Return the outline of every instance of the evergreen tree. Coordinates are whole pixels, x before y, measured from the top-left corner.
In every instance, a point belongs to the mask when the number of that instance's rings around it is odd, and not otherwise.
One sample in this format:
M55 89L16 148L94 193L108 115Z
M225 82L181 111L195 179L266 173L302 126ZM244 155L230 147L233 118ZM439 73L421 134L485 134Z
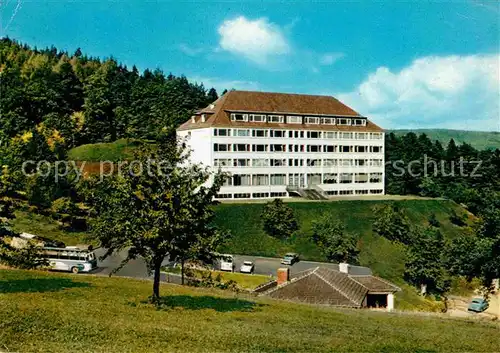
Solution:
M212 88L208 91L207 96L207 104L213 103L214 102L218 99L218 95L215 89L213 88Z

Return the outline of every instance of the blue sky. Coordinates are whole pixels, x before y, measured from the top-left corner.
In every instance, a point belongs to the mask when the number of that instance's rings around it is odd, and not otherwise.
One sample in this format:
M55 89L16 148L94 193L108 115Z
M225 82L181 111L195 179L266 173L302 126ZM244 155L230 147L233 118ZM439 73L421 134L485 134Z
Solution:
M221 90L227 88L333 95L386 128L423 128L432 127L500 131L499 103L500 2L492 1L338 2L276 1L261 2L207 1L186 2L178 1L145 2L141 1L42 1L11 0L2 2L2 34L37 47L54 46L73 52L78 47L91 56L111 57L129 66L135 64L141 69L158 67L165 71L180 74Z

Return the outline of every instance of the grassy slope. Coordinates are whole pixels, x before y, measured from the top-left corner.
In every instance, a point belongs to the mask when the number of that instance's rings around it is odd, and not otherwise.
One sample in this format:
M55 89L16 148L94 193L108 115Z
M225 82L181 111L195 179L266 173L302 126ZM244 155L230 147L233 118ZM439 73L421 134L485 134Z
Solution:
M31 352L165 352L330 352L334 351L353 352L421 352L496 351L500 345L498 324L432 317L391 314L361 310L341 310L253 298L226 292L169 285L162 285L161 290L166 307L159 310L143 302L151 290L150 282L127 279L22 271L0 270L0 347L8 351Z
M106 161L118 162L129 159L133 157L133 150L139 146L141 143L135 140L122 139L109 143L101 143L82 145L71 149L68 153L68 160L93 162Z
M405 134L409 132L414 132L418 134L423 133L427 134L432 140L438 140L447 145L450 139L453 138L456 142L461 143L465 142L478 149L500 148L500 132L490 132L468 131L461 130L439 129L415 129L413 130L388 130L394 132L397 134Z
M289 251L294 251L299 253L303 259L318 260L324 260L323 256L315 245L310 241L310 233L311 221L323 213L332 213L345 223L348 232L358 234L360 238L360 264L370 267L380 276L393 280L401 279L404 271L404 253L402 247L392 243L385 239L372 233L373 212L372 207L388 202L395 202L402 208L413 223L425 226L430 215L435 213L441 224L441 229L444 235L449 238L464 230L451 224L448 217L452 210L459 212L466 212L455 203L445 200L405 200L403 201L351 201L296 203L286 203L293 208L299 220L300 228L296 235L287 241L280 241L265 234L260 219L263 204L222 204L217 207L217 224L229 230L233 237L224 251L231 253L278 257Z

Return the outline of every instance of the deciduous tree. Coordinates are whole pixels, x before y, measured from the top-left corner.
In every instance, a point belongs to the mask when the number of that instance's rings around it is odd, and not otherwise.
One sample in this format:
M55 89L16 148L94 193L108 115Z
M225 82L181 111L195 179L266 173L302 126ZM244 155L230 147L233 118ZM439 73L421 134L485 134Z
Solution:
M297 231L299 228L296 218L293 211L289 206L285 205L281 199L274 199L274 200L265 204L261 216L263 223L264 231L269 235L281 239L285 239L291 236L293 232Z

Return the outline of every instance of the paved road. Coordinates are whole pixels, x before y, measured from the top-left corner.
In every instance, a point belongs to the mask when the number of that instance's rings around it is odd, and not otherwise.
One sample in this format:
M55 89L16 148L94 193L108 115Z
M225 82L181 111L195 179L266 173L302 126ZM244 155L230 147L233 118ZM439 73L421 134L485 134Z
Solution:
M276 276L277 269L286 265L280 265L280 259L276 258L258 257L252 256L234 255L235 267L235 271L239 271L241 264L245 261L253 261L255 265L255 274ZM139 278L149 278L144 260L140 258L131 261L115 274L117 276L123 276ZM98 268L94 273L108 276L114 268L118 267L122 260L126 258L126 253L125 251L107 258L103 261L98 263ZM290 266L291 274L319 266L326 266L338 270L338 264L324 263L305 261L301 261ZM371 274L370 269L363 267L351 267L351 273L356 274ZM95 253L98 257L104 254L104 249L96 249ZM165 260L165 264L169 263Z

